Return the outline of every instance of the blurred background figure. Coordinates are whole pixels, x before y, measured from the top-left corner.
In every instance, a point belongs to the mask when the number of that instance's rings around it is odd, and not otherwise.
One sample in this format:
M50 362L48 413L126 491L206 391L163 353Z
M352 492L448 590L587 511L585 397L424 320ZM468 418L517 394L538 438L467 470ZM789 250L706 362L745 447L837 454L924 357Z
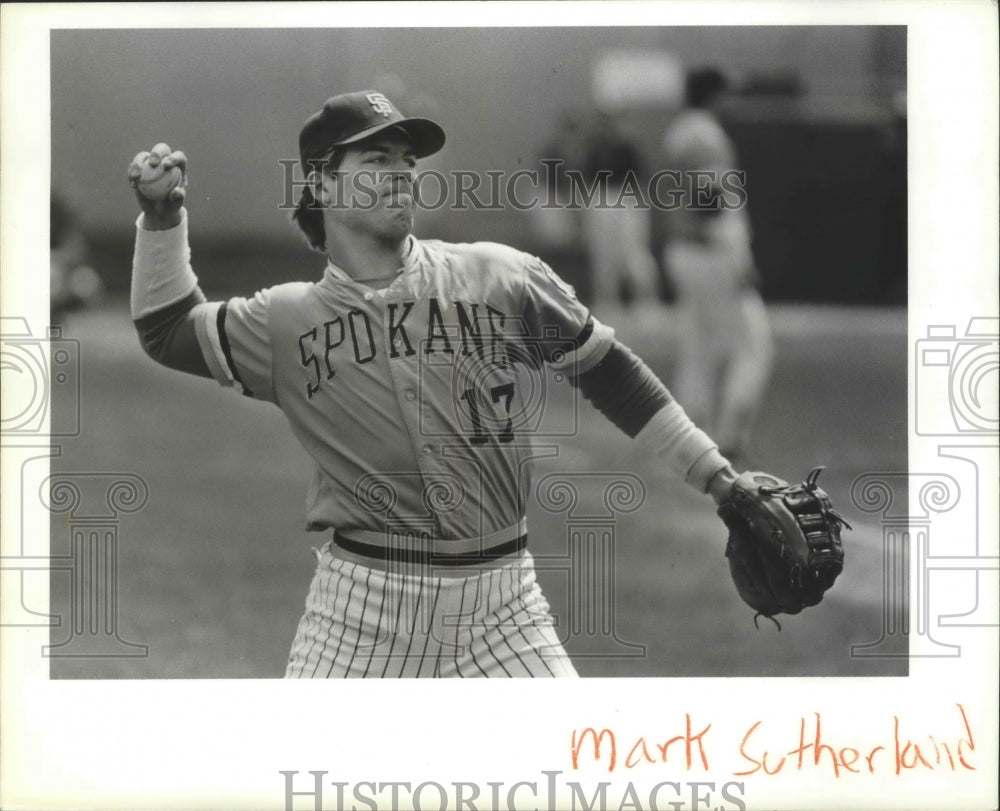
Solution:
M536 205L532 209L531 229L533 238L544 252L553 251L558 252L570 250L578 243L580 236L580 226L576 211L569 204L571 193L568 172L582 169L584 160L585 112L575 108L568 108L561 111L556 120L552 132L539 151L539 173L545 188Z
M733 191L736 177L730 173L740 168L733 146L714 110L730 82L719 68L707 67L689 71L685 83L685 107L670 121L662 140L663 168L680 171L679 207L666 212L666 239L663 256L664 269L675 290L679 322L679 355L672 389L691 417L717 440L723 453L744 463L752 427L764 396L773 366L774 349L770 326L758 286L758 279L751 250L751 230L744 197Z
M53 192L50 196L50 319L53 324L59 324L68 312L91 305L101 298L103 285L99 276L87 262L88 255L87 243L79 224L78 218L68 202Z
M590 305L598 315L620 304L656 303L658 299L658 267L651 249L651 229L649 208L643 192L645 188L642 156L637 146L618 126L611 115L596 112L586 143L583 178L589 189L593 185L597 192L582 211L582 235L589 265Z

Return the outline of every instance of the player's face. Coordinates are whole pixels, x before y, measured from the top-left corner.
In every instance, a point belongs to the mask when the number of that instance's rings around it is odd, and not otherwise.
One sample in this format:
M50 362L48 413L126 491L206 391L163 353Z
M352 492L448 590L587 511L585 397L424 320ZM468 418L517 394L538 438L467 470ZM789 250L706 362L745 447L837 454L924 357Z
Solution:
M400 131L386 131L345 150L339 168L323 176L323 183L328 199L328 217L351 230L389 240L402 239L412 231L414 216L413 180L416 161L408 138Z

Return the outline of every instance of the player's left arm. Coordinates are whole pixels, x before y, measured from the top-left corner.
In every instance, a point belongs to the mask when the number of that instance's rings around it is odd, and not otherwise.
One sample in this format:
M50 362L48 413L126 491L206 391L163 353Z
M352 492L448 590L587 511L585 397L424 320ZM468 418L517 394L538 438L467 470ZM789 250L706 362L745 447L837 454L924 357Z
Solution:
M768 473L748 472L738 476L711 438L697 427L649 368L613 335L612 331L589 316L570 290L543 264L540 273L529 274L524 312L536 329L545 323L556 338L576 326L578 339L564 349L542 346L542 354L550 363L562 367L574 385L614 424L699 491L709 493L719 506L718 513L730 530L726 550L732 578L741 598L758 613L768 617L784 612L794 614L819 602L843 569L844 552L840 536L841 526L850 527L833 509L829 496L815 484L821 468L816 468L802 484L792 486Z
M551 339L542 338L542 355L550 365L565 372L572 385L616 426L700 492L710 493L716 502L721 502L728 494L737 475L714 441L693 423L665 386L646 364L615 336L612 329L593 318L568 286L541 260L533 259L528 266L522 310L534 336L552 335Z
M716 443L689 418L683 408L649 367L625 345L613 338L607 350L594 366L569 377L570 382L607 418L636 442L639 448L653 455L700 492L710 493L716 502L721 502L727 495L737 476L728 459L719 452Z

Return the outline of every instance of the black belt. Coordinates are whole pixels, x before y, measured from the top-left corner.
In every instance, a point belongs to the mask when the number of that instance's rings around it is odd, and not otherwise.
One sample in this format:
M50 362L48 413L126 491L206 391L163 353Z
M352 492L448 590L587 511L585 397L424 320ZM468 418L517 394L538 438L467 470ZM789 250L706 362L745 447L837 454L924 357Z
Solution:
M335 530L333 536L333 541L336 546L358 555L385 562L389 562L433 566L464 566L487 563L522 550L527 546L527 534L476 553L461 553L453 554L385 547L362 542L345 537L340 532Z

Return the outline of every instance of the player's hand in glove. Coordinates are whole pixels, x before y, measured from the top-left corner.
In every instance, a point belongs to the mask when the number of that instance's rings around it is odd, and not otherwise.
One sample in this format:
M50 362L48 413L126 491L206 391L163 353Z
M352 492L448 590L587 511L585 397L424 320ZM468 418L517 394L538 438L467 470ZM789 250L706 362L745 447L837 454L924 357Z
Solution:
M181 209L184 205L187 180L187 159L182 151L173 151L166 143L158 143L150 150L137 153L128 167L128 181L145 216L143 225L145 230L168 230L181 222Z
M816 467L801 484L792 485L767 473L747 472L737 476L730 468L719 473L710 485L710 492L719 504L718 513L730 530L726 551L732 578L740 596L756 613L754 622L760 614L771 619L778 613L797 614L805 607L817 605L843 569L844 554L840 534L841 525L851 528L834 510L828 494L815 483L824 467Z

